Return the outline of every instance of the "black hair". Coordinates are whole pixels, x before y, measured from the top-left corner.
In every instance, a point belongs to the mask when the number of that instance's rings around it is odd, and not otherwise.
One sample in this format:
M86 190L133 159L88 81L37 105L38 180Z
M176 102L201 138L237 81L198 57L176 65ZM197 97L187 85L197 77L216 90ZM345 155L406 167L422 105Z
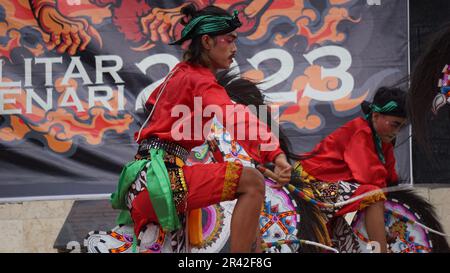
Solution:
M430 119L432 103L434 98L439 93L438 82L442 75L442 70L446 64L450 64L450 24L448 23L432 36L425 50L418 59L411 75L411 82L407 100L407 104L414 137L416 142L425 147L429 147L427 132L428 132L428 122Z
M181 13L187 17L188 21L182 20L182 25L187 25L189 22L191 20L199 16L207 15L224 16L231 16L227 11L223 9L216 6L208 6L198 11L193 4L189 4L181 9ZM188 62L199 65L206 66L207 65L202 58L202 53L203 47L201 43L201 36L193 37L190 43L188 49L184 52L183 59ZM209 36L214 37L224 33L211 33L213 34L208 34Z
M259 119L260 113L259 105L266 105L266 101L265 97L258 86L261 83L257 83L249 79L240 77L236 74L230 73L228 69L220 72L216 76L219 84L224 87L227 93L232 100L239 104L246 105L252 105L256 106L257 112L256 114ZM282 128L280 126L278 138L280 143L280 147L290 160L300 160L308 158L291 152L292 150L289 140ZM272 119L270 111L268 110L266 124L270 128L272 124L276 122Z
M394 87L379 87L376 92L372 103L365 101L361 104L362 111L366 115L371 113L371 108L370 108L372 104L382 107L391 101L397 102L397 107L391 111L381 114L407 118L406 101L406 92L400 88Z

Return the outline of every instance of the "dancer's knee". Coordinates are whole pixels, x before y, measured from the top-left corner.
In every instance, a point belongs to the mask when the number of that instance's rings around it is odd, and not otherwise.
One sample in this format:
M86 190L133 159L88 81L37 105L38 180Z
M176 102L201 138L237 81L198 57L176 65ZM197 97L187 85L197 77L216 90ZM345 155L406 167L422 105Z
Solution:
M264 196L265 192L265 187L264 178L262 174L257 170L253 168L248 167L244 167L242 171L242 173L241 178L239 183L238 192L250 194L258 196Z

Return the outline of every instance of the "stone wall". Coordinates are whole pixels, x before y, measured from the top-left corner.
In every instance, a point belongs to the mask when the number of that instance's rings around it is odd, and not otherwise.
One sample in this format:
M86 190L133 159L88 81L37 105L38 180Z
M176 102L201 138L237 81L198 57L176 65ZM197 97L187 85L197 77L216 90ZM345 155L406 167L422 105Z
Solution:
M57 252L53 247L54 243L74 201L70 200L62 201L37 201L9 204L0 204L0 234L2 234L2 242L0 245L0 252L29 252L33 253L42 252ZM416 191L434 205L446 233L450 235L450 187L435 187L431 188L423 187L417 187Z
M0 252L26 252L30 253L55 252L53 245L58 234L71 208L74 201L70 200L62 201L37 201L9 204L0 204L0 234L2 234L2 242L0 245Z

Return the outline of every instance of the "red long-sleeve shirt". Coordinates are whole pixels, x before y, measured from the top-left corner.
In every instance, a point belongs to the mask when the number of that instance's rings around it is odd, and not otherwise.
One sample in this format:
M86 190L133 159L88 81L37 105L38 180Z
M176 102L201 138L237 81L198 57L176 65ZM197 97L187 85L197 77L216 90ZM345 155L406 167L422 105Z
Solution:
M248 114L244 117L236 113L226 111L227 106L235 106L223 87L219 85L213 73L207 68L185 62L181 62L173 69L174 73L167 83L165 89L155 107L154 113L144 129L142 130L139 142L143 139L155 136L161 139L177 143L188 150L205 142L203 128L209 130L209 125L204 126L212 117L203 116L201 112L197 113L195 111L202 111L208 106L210 107L216 105L216 109L221 111L214 113L230 133L244 148L253 159L261 163L273 162L276 156L282 153L277 139L270 131L266 124L260 122L254 114ZM154 105L164 83L157 87L148 100L146 106ZM276 143L271 150L266 151L260 148L260 144L266 144L272 142ZM194 97L198 102L201 98L201 107L194 108ZM188 134L191 138L180 138L180 131ZM183 113L172 117L172 111ZM245 127L245 138L240 134ZM250 134L250 130L256 130L257 134ZM226 116L222 121L222 113Z
M361 184L371 184L380 187L386 187L388 183L397 182L398 178L395 168L395 160L392 144L382 143L382 149L385 159L385 165L381 162L378 156L373 138L371 129L367 121L362 118L356 118L339 128L320 142L309 155L312 155L312 157L302 161L303 168L310 174L320 180L331 182L336 182L340 180L347 181L355 181Z

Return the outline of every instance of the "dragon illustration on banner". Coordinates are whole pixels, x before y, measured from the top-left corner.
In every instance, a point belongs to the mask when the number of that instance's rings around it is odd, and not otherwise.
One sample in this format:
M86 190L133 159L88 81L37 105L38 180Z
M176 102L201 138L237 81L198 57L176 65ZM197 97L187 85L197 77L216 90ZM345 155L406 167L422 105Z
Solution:
M191 3L200 8L210 5L216 5L231 11L238 10L243 26L238 30L241 53L237 58L238 70L245 77L264 82L269 95L279 95L272 103L281 106L280 122L292 124L298 130L306 133L320 131L326 125L326 116L317 109L317 103L326 103L331 107L333 114L340 117L353 114L360 104L376 86L369 84L375 76L378 83L394 72L388 69L370 77L359 79L359 84L355 87L355 80L349 69L351 65L351 52L343 45L349 38L348 29L365 21L360 1L346 0L309 1L305 0L274 1L270 0L249 1L209 0L170 1L152 0L10 0L0 2L0 89L5 90L1 96L0 142L16 145L25 139L32 139L40 142L52 152L69 155L75 153L77 145L100 145L104 140L105 131L128 135L130 139L140 121L136 111L142 98L146 98L160 81L151 76L147 78L149 67L158 63L171 68L181 57L180 51L172 52L167 43L180 35L182 28L179 10L184 6ZM340 64L331 63L334 69L315 61L327 56L339 59ZM135 74L146 78L147 84L139 84Z

